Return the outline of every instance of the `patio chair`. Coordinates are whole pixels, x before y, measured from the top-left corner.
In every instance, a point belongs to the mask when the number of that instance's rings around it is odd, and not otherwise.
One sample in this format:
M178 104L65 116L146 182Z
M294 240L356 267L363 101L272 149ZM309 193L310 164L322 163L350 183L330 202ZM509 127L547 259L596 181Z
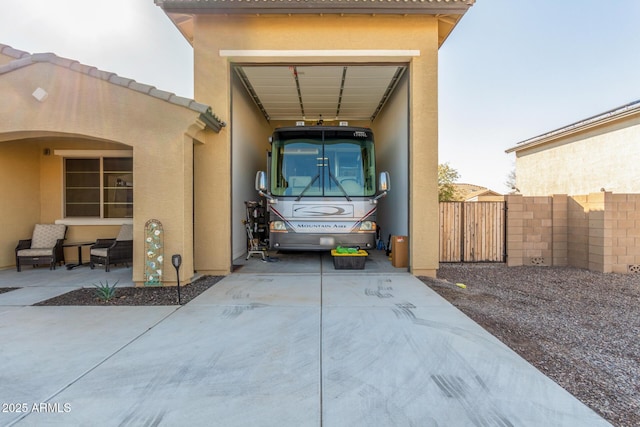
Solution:
M124 264L128 267L133 260L133 225L129 224L123 224L120 229L118 236L114 239L98 239L95 244L90 247L90 268L94 269L96 264L104 265L106 273L110 271L110 265L115 264Z
M17 271L21 272L22 265L31 265L35 267L37 265L49 265L50 270L55 269L56 264L60 263L61 265L65 263L63 249L62 245L66 235L67 226L60 224L36 224L31 239L20 240L15 250Z

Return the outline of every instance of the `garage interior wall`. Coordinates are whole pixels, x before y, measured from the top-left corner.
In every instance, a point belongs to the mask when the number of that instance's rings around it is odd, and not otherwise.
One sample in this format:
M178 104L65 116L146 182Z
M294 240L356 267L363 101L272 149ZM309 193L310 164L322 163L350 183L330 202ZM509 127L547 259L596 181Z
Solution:
M381 237L386 245L389 235L408 235L409 229L409 199L409 169L409 132L408 123L409 119L408 100L409 91L408 78L408 73L405 73L391 97L373 124L376 148L377 166L377 172L388 171L391 179L391 190L387 196L378 202L378 224L381 229Z
M259 197L254 187L255 181L255 175L258 170L266 170L267 160L267 152L270 147L268 139L272 132L271 127L249 96L245 88L235 73L231 71L231 114L232 176L231 208L232 246L232 258L235 259L246 254L247 246L247 235L242 221L245 217L245 201L258 201Z

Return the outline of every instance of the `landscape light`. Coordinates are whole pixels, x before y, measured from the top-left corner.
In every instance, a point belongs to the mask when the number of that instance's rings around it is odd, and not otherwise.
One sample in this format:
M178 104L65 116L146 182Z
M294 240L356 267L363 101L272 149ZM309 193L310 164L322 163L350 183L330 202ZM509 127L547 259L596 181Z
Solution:
M176 270L177 280L178 303L180 306L181 304L180 286L179 269L180 267L182 262L181 255L177 254L176 254L172 256L172 263Z

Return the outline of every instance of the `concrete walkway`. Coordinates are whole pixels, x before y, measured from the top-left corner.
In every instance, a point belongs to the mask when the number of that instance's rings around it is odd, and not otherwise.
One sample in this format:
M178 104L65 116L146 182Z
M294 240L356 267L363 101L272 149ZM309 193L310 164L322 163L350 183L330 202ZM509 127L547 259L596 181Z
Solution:
M22 306L31 305L83 287L93 288L94 284L105 283L112 285L117 282L117 287L134 285L132 279L132 269L122 266L114 266L107 274L102 267L91 270L87 265L71 270L58 266L54 271L47 268L23 268L22 272L18 272L14 269L0 270L0 287L6 288L13 287L21 288L10 292L0 293L0 306Z
M606 422L411 275L401 271L377 272L375 261L363 271L336 271L323 258L319 265L288 268L254 259L185 306L149 307L41 307L0 305L0 414L0 425L37 426L45 425L254 426L606 426ZM302 268L315 271L295 272Z

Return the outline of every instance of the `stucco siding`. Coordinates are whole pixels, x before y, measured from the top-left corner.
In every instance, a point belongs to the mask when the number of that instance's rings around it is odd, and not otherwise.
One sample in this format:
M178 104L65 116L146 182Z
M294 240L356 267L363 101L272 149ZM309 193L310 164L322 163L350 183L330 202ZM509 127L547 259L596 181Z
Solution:
M566 138L541 146L517 152L516 163L517 186L523 195L546 195L560 193L572 195L597 192L603 189L618 193L640 193L640 169L636 166L640 159L640 116L624 122L610 125Z
M409 100L409 183L405 200L409 207L409 218L416 220L409 225L411 263L413 273L434 275L438 265L437 136L437 78L438 22L435 16L408 16L382 15L348 16L332 15L258 16L236 15L198 15L195 20L194 35L195 95L197 100L211 106L221 117L231 117L232 113L229 109L231 93L230 62L299 64L304 63L382 63L410 61ZM197 147L196 170L196 261L199 270L228 272L231 246L231 232L209 224L232 224L239 219L231 217L233 210L228 201L231 188L231 134L225 129L204 147ZM403 59L373 56L347 58L331 55L331 51L344 49L417 50L420 56ZM281 51L292 50L318 50L318 56L295 57L259 56L237 58L220 55L221 50ZM201 182L210 184L205 192ZM201 219L206 214L208 224Z
M144 223L150 219L159 219L165 226L165 257L177 253L184 254L183 278L188 279L193 276L193 261L189 254L193 252L192 155L194 138L206 140L206 133L198 122L199 113L184 107L53 64L42 61L0 76L0 92L5 95L0 103L0 116L12 119L0 122L0 147L9 147L3 144L21 144L27 139L38 143L38 163L30 173L38 180L38 204L29 209L29 230L38 222L66 221L63 217L63 169L62 156L53 154L56 149L100 150L105 149L133 149L134 167L134 261L132 276L134 281L141 284L144 280ZM69 239L92 240L88 231L74 231L75 225L71 225ZM48 97L41 103L30 95L38 86L48 91ZM113 229L93 229L94 238L105 237L104 233L113 234ZM12 173L9 182L13 186L20 181L19 173ZM51 155L43 156L40 149L50 148ZM166 275L168 283L175 282L175 274ZM7 248L0 257L7 258ZM8 160L20 155L15 153Z
M220 133L208 136L204 144L195 146L194 161L195 250L194 255L195 269L201 274L228 274L231 270L231 249L232 245L231 228L231 131L229 127L222 129ZM211 106L214 111L225 120L231 117L231 105L230 68L228 62L220 60L218 52L222 47L220 43L226 39L214 31L206 31L200 23L205 17L198 16L195 30L194 49L194 88L195 98Z
M40 150L37 143L8 142L10 143L0 143L0 183L0 218L2 222L0 229L0 269L15 265L15 254L14 250L19 240L31 238L34 224L39 221L40 213Z
M410 255L411 271L417 275L435 276L438 267L439 255L439 210L437 177L438 155L438 74L437 70L438 52L437 30L434 26L431 31L421 36L421 56L412 61L410 69L411 74L410 87L410 160L409 164L410 184L409 200L410 218Z

